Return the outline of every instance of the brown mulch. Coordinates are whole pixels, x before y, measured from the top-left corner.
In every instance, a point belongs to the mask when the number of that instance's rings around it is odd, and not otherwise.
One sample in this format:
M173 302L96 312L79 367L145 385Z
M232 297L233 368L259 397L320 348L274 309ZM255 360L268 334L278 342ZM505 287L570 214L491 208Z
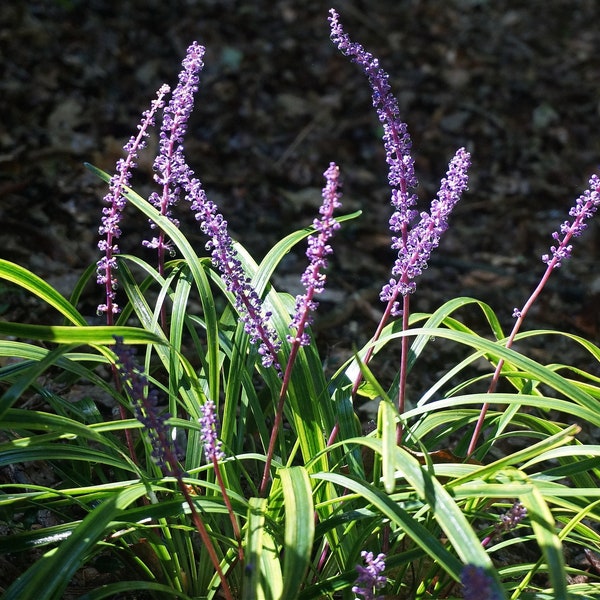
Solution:
M331 160L338 162L344 175L344 210L364 209L363 218L347 225L338 239L330 292L333 305L350 303L343 316L373 322L369 304L378 309L376 290L387 277L393 257L388 249L389 194L378 128L364 74L339 54L328 39L327 4L319 1L240 2L233 1L125 2L119 7L108 1L49 0L3 3L0 12L1 87L0 178L2 257L26 264L68 293L81 270L97 258L96 233L104 187L83 167L84 160L111 171L123 145L161 82L174 83L186 47L194 38L207 47L206 65L187 143L188 156L211 197L219 203L235 234L260 256L283 234L311 221L319 203L322 173ZM347 31L380 58L390 77L413 138L421 198L427 206L456 147L466 145L473 155L470 191L456 211L449 231L415 297L416 308L430 309L453 295L478 295L509 317L513 306L520 305L542 268L538 258L550 244L550 236L597 166L600 150L598 98L600 37L595 26L600 11L593 0L518 3L466 0L445 3L418 1L337 4ZM566 265L540 308L539 322L570 325L595 336L598 332L597 314L585 313L585 303L600 285L594 266L600 243L597 224L577 243L574 260ZM282 266L282 283L287 286L304 267L301 249ZM151 157L142 160L139 190L150 189ZM144 220L134 217L127 223L135 240L146 234ZM194 224L182 208L186 230L196 236Z

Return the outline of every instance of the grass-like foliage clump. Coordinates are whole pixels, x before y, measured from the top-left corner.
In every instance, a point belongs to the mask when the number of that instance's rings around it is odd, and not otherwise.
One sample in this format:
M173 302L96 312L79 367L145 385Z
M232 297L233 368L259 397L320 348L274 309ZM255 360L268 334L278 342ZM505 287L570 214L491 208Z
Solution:
M100 226L100 260L84 273L68 299L24 267L0 259L0 276L57 311L61 324L0 323L0 466L15 476L0 485L1 553L27 567L3 592L6 600L63 598L77 590L81 599L121 598L360 599L388 598L555 599L600 597L600 502L600 448L588 433L600 425L600 377L575 365L539 363L526 353L533 342L563 336L599 364L600 348L584 338L558 331L521 329L525 318L554 270L570 257L572 245L600 204L600 180L595 175L556 233L537 287L513 313L514 327L506 333L491 307L471 297L452 298L431 314L411 313L410 299L468 183L469 151L458 148L427 211L418 211L410 135L379 61L345 33L335 10L329 11L332 42L365 72L382 129L391 193L391 245L398 256L381 291L381 320L369 343L326 374L311 328L338 229L359 214L343 215L340 168L334 163L324 166L323 204L313 225L283 238L258 264L230 233L222 209L210 200L185 157L185 135L203 65L204 48L195 42L189 47L175 88L161 87L111 176L90 166L108 185ZM460 363L438 366L439 378L431 388L412 398L406 384L435 339L459 347ZM125 209L151 222L152 237L143 244L157 253L152 261L119 252L120 220ZM290 249L307 244L307 267L301 279L305 291L294 299L271 286L272 275ZM156 191L144 199L129 185L136 160L159 115L159 151L154 163ZM204 248L193 248L171 213L177 202L189 205L207 242ZM88 323L78 308L84 288L96 278L103 326ZM378 352L398 357L397 376L390 386L380 383ZM360 423L354 406L364 398L379 400L376 424ZM54 475L51 481L34 482L24 476L34 463ZM469 325L469 315L488 324L483 334ZM43 410L27 407L32 397Z

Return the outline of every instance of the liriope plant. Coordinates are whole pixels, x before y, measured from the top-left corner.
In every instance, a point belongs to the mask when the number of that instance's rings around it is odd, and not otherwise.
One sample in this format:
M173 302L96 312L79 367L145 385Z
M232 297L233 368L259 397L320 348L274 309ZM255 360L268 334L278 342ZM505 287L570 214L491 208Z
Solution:
M189 47L175 89L162 85L112 176L89 166L108 186L100 227L100 260L85 271L68 299L26 268L0 259L0 277L56 310L57 319L48 325L1 322L0 468L11 477L0 483L1 553L28 566L4 590L3 598L59 598L78 589L82 599L125 597L262 599L373 598L561 599L597 597L600 587L595 551L600 551L598 472L600 448L581 432L599 427L600 378L577 365L542 364L526 354L529 341L560 336L582 349L593 364L600 362L600 348L579 335L549 330L522 331L522 324L551 274L571 253L571 239L581 234L600 202L600 181L595 175L554 238L540 282L521 309L514 309L515 327L506 335L493 308L476 299L452 298L430 314L410 312L410 297L467 186L470 155L463 147L456 152L428 211L417 212L411 140L386 74L374 57L345 33L335 10L329 16L332 42L366 73L383 134L391 193L391 246L399 253L381 293L382 317L370 341L327 376L310 325L324 287L334 231L359 213L340 216L342 170L333 162L326 168L321 211L313 225L284 237L258 262L229 234L225 216L204 190L185 157L185 135L203 65L204 48L195 42ZM407 382L434 340L444 339L462 350L458 364L439 365L439 380L417 397L409 397ZM149 221L155 235L143 245L156 251L156 264L119 251L120 219L126 209ZM159 151L154 163L156 190L146 200L130 187L131 175L150 129L161 114ZM294 298L271 285L272 275L288 251L306 242L308 263L301 280L306 291ZM173 214L175 204L188 203L206 239L205 248L193 248ZM94 276L103 293L97 310L107 324L92 326L79 310L82 293ZM378 353L398 353L398 377L386 388L378 376ZM366 434L355 409L363 398L378 399L377 420ZM478 334L463 315L482 314L489 331ZM29 469L35 463L54 475L50 482L34 480ZM71 395L74 385L89 391L81 397ZM92 571L86 592L81 578Z

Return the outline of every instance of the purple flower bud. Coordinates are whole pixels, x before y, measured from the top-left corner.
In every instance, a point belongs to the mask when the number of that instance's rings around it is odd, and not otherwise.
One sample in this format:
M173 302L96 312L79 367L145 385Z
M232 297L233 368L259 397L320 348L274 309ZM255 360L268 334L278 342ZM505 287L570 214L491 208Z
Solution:
M499 531L507 532L515 528L527 515L527 510L519 501L515 501L511 509L501 516Z
M385 554L380 553L375 559L372 552L362 551L360 556L365 560L366 566L357 565L358 576L352 589L352 592L363 595L364 600L383 600L384 596L377 595L377 592L383 588L387 582L387 578L381 574L385 569Z

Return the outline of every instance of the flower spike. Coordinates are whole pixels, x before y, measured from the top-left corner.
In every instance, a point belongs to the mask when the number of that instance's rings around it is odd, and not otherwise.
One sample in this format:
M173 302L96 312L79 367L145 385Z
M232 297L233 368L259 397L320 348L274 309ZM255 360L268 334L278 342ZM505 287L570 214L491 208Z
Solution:
M580 236L587 227L586 220L590 219L597 210L600 205L600 178L596 175L592 175L589 181L589 187L577 200L574 206L570 209L569 215L574 218L572 222L566 221L560 226L560 230L552 234L553 239L557 242L557 246L552 246L549 254L542 255L542 261L549 266L558 269L561 265L562 261L570 257L572 250L572 246L569 242L572 238Z
M103 208L99 234L104 237L98 243L98 248L105 254L97 263L97 283L105 287L106 302L99 305L97 310L100 315L106 313L108 325L112 324L114 315L118 313L120 309L115 301L118 282L115 273L117 267L116 256L120 251L116 241L121 235L119 225L126 202L123 194L131 179L131 172L136 166L136 160L139 152L145 145L145 140L148 136L148 129L154 125L156 112L164 105L164 98L170 91L169 86L163 85L159 90L156 98L152 103L150 109L144 112L137 136L132 136L124 147L127 154L125 158L117 162L116 173L109 181L109 192L103 199L108 205Z
M235 308L238 312L252 343L260 343L258 352L262 357L263 366L268 367L274 365L280 373L281 369L277 356L281 343L270 321L271 312L264 310L262 302L244 270L228 231L227 222L219 211L216 204L208 200L200 182L196 177L186 182L187 199L191 201L190 210L194 211L196 220L200 222L201 229L209 238L205 248L211 252L213 265L219 270L228 291L233 294Z
M296 336L288 336L290 343L299 340L301 345L307 345L311 342L304 330L306 325L311 323L310 313L315 311L319 304L313 299L315 294L323 293L326 276L322 271L327 268L327 256L333 251L328 241L336 230L340 227L339 223L333 219L333 211L341 206L339 189L339 167L332 162L324 174L327 183L323 191L323 203L320 209L321 219L315 219L313 224L318 234L309 236L308 241L308 248L306 254L310 262L300 280L306 289L306 294L296 296L294 315L289 327L297 330Z
M389 222L392 235L392 248L398 251L398 257L392 271L392 278L383 288L380 295L381 301L394 304L390 314L399 315L401 311L396 299L400 295L405 296L413 292L416 286L414 279L419 276L426 267L432 250L439 245L441 234L447 229L448 217L467 186L467 173L470 163L470 154L463 148L459 149L450 163L446 177L442 180L440 190L430 209L430 213L422 212L420 222L413 225L419 214L415 207L417 199L416 195L409 191L417 186L417 179L414 170L414 161L411 155L412 142L405 123L400 118L400 112L397 100L391 91L388 74L379 66L379 61L359 43L352 42L339 21L339 15L334 9L330 9L331 38L341 52L362 68L366 74L372 89L372 101L384 130L383 140L388 168L388 179L391 189L391 202L395 210Z
M221 443L217 437L217 417L215 413L216 409L215 404L212 400L207 400L202 407L202 417L198 420L202 428L201 433L201 439L204 445L204 449L207 460L211 461L215 460L218 461L223 459L225 455L221 447Z
M171 208L178 202L183 184L191 177L190 168L185 160L183 143L189 118L194 106L194 96L198 89L199 73L203 66L204 47L195 42L189 46L185 59L182 63L183 68L179 75L179 81L163 113L163 120L160 133L159 152L155 159L153 167L155 173L154 179L162 188L162 194L153 192L148 199L161 213L178 226L178 221L171 216ZM142 242L144 246L158 249L162 256L169 247L162 233L149 241ZM155 224L151 222L151 227L156 228Z
M117 357L117 366L122 386L128 393L131 399L133 412L138 421L142 423L152 449L151 454L153 459L165 475L171 475L180 479L185 475L179 464L177 456L178 452L171 435L170 429L166 422L170 418L170 414L160 414L157 405L157 399L156 390L148 390L148 381L146 376L137 364L133 349L125 345L122 337L115 336L115 342L114 351Z
M470 564L466 564L461 573L461 582L463 586L463 598L466 600L501 600L500 596L495 588L493 580L482 567Z

